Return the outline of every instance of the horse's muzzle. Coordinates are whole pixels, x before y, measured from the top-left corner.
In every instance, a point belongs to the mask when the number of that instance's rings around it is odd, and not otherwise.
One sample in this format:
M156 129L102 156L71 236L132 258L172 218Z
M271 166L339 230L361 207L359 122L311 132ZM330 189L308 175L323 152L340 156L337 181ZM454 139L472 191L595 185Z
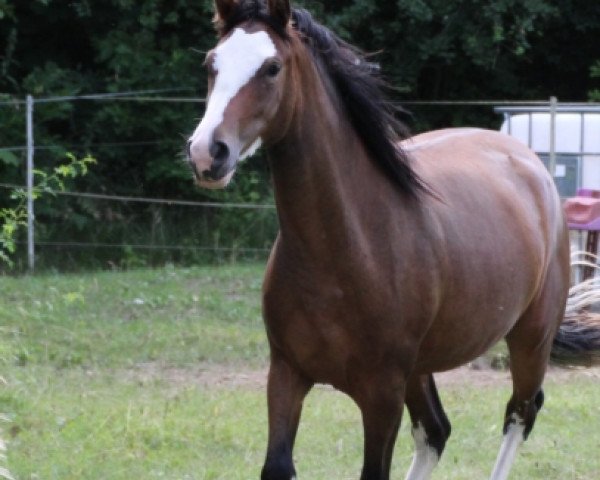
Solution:
M235 169L231 167L230 163L231 156L230 149L227 144L221 141L213 141L208 150L210 162L199 162L198 158L194 158L194 151L192 141L188 141L186 147L187 161L199 185L205 188L222 188L226 186L230 179Z

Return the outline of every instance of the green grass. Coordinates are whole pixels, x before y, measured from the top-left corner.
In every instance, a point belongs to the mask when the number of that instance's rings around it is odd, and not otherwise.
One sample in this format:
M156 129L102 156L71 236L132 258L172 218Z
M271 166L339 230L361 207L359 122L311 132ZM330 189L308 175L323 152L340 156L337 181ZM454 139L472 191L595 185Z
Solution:
M177 365L194 364L198 362L237 363L263 363L267 355L259 302L262 270L259 266L213 268L144 270L119 273L102 272L97 274L11 278L1 278L0 326L3 337L0 344L0 357L13 359L21 365L49 365L59 368L80 367L89 368L121 367L142 362L159 361Z
M239 480L258 479L266 442L266 409L264 391L253 383L210 385L195 378L198 367L248 372L264 367L267 356L259 304L262 267L241 267L151 270L80 275L0 278L0 411L10 420L0 424L8 445L7 463L15 479L161 479ZM600 470L600 387L597 376L576 374L548 380L546 387L547 400L531 437L520 452L511 479L594 479ZM434 479L484 479L489 475L501 440L501 420L509 392L508 380L501 383L470 386L459 382L439 389L453 428L453 433ZM362 435L358 410L348 398L327 388L316 388L307 398L295 453L299 479L357 479L362 458ZM404 478L413 450L406 420L396 448L393 478ZM139 374L150 369L152 376Z

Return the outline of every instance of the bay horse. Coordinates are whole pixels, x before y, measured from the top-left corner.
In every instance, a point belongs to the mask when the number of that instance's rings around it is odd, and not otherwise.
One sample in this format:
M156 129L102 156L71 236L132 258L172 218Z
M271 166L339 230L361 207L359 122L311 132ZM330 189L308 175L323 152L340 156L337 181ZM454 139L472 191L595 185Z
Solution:
M188 159L200 187L223 188L230 182L239 160L263 144L270 165L280 229L268 261L263 288L263 312L270 349L270 365L267 388L269 436L261 480L290 480L296 477L292 453L304 398L315 383L327 383L350 396L361 410L364 429L364 459L361 480L387 480L404 405L409 409L416 452L406 478L412 480L429 479L450 434L450 424L439 400L433 374L466 364L504 337L509 349L513 392L506 409L503 440L491 478L506 479L520 443L529 435L543 401L542 384L551 350L562 320L569 287L569 239L560 201L552 179L537 156L518 141L496 132L477 129L446 129L409 137L385 98L382 82L362 53L316 22L306 10L292 9L288 0L215 0L218 45L205 56L209 92L205 115L187 143Z

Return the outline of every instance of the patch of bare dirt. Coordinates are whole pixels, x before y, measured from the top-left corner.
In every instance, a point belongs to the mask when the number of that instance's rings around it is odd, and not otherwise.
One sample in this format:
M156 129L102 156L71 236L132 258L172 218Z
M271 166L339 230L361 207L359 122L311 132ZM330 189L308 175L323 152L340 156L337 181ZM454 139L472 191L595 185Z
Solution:
M511 378L509 370L496 370L489 368L473 368L470 364L447 372L439 373L435 375L437 386L468 384L478 386L492 386L504 383L511 384ZM565 368L554 366L550 366L546 375L546 381L561 382L565 382L577 378L587 378L600 380L600 367L583 367Z
M125 371L123 375L126 379L144 384L155 382L164 382L175 387L194 386L216 388L239 388L262 389L266 386L267 368L253 369L241 367L217 365L200 365L196 367L174 367L153 363L144 363ZM458 385L493 386L504 383L509 384L511 380L510 373L506 370L496 370L489 368L474 368L470 364L451 371L435 374L436 382L440 387ZM584 378L600 380L600 366L594 367L562 368L553 366L548 369L546 379L555 382L565 382L575 378Z
M161 382L178 387L190 386L235 388L239 387L260 389L266 385L267 369L253 369L241 367L207 364L203 364L192 367L175 367L152 362L140 364L123 372L123 377L128 380L135 381L143 384L157 382Z

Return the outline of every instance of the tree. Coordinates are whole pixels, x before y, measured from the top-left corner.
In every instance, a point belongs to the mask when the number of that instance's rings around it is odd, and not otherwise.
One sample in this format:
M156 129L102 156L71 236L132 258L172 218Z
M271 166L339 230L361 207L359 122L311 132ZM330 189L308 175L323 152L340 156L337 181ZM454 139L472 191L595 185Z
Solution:
M588 0L398 0L387 2L369 0L298 1L293 4L305 7L345 39L375 55L395 90L396 100L475 99L538 99L556 95L562 100L597 98L598 50L596 38L600 38L600 7ZM167 90L166 95L205 96L205 77L201 66L205 51L214 45L215 35L211 24L213 0L75 0L67 2L56 0L0 0L0 102L23 98L27 93L39 97L147 90ZM181 159L185 137L192 131L203 110L203 104L80 101L35 104L35 128L37 164L50 170L59 164L68 150L81 157L91 152L99 164L83 179L81 188L108 193L173 198L179 197L218 200L226 197L238 201L263 201L269 198L268 177L265 162L255 158L243 166L247 173L237 176L233 188L224 193L196 190ZM116 231L125 233L122 223L110 219L135 218L143 212L132 207L101 207L86 201L69 202L58 197L51 207L40 211L38 216L48 238L68 230L80 236L99 219ZM25 145L23 104L0 104L0 178L7 183L23 183L24 151L5 148ZM478 110L426 108L416 109L413 130L463 124L495 126L497 119L488 107ZM175 221L192 226L195 219L182 216ZM0 203L8 202L8 193L0 189ZM180 231L176 239L200 234ZM141 231L131 220L130 230ZM229 217L226 224L233 225L235 218Z
M399 0L392 2L378 2L374 0L333 0L315 9L323 20L345 38L370 52L380 52L375 58L380 61L384 73L398 91L397 100L457 100L498 99L533 100L546 99L554 95L564 101L585 101L592 82L589 74L591 62L599 57L596 39L600 34L600 9L595 1L577 0ZM473 124L496 128L499 120L489 109L413 107L412 128L418 130L455 125ZM317 2L307 2L311 8Z
M334 29L369 51L384 50L380 57L383 67L395 86L403 88L411 99L493 98L514 99L546 98L553 94L572 100L585 100L589 83L588 73L592 60L598 57L597 42L592 41L600 32L600 9L595 2L580 0L400 0L393 2L378 2L374 0L335 0L323 7L323 17Z
M593 65L592 64L590 76L593 78L599 78L600 80L600 60ZM598 89L591 90L589 94L590 100L593 101L599 101L600 103L600 88L596 88Z

